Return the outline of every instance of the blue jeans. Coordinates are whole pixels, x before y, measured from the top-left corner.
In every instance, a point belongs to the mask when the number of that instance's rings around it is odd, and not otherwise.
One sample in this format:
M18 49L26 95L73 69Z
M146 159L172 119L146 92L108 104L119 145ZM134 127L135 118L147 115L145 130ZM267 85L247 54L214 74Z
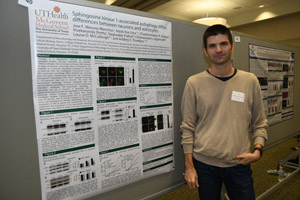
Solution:
M200 200L220 200L221 196L221 192L222 184L224 183L230 200L255 200L255 196L253 186L252 171L249 165L238 165L231 167L224 168L218 167L213 166L205 164L194 159L194 165L198 175L199 189L198 187L199 196Z

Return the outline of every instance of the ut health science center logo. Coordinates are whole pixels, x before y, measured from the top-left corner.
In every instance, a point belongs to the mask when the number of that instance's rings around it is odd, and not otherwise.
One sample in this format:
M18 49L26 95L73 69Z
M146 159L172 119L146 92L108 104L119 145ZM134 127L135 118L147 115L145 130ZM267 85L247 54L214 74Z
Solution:
M44 10L38 9L40 10L35 10L35 18L36 26L37 30L50 31L54 33L59 33L57 32L64 33L68 33L69 31L69 23L68 18L69 18L68 14L61 11L60 7L56 6L51 10Z

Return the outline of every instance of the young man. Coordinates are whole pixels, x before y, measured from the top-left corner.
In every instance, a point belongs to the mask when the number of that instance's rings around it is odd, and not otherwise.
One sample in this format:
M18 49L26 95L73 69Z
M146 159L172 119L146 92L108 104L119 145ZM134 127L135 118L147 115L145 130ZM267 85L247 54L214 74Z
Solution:
M192 76L187 81L184 91L181 108L183 121L181 125L182 139L185 161L185 179L189 188L194 189L198 188L199 196L201 200L220 200L221 188L224 182L230 200L255 200L253 185L252 172L249 164L259 160L262 154L263 147L267 138L267 129L268 127L263 105L260 86L256 77L251 73L235 69L232 65L231 58L234 48L232 40L232 36L228 28L222 25L215 25L208 28L205 32L203 38L204 48L204 52L210 62L210 66L208 70ZM250 152L250 128L252 131L252 135L254 147L254 151Z

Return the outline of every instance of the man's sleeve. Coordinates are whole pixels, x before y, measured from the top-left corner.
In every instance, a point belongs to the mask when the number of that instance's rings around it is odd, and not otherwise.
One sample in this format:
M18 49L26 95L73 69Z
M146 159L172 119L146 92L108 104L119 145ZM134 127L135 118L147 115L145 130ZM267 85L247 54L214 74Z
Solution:
M263 103L261 88L259 84L258 79L253 75L254 76L253 87L253 95L254 99L253 100L252 113L251 126L252 124L253 139L254 145L259 144L264 145L268 137L267 135L268 125L265 110Z
M193 148L195 127L196 117L197 117L196 110L196 98L195 93L190 80L188 80L185 86L184 92L183 94L181 106L182 122L180 128L182 134L182 138L181 143L182 144L184 153L193 153Z

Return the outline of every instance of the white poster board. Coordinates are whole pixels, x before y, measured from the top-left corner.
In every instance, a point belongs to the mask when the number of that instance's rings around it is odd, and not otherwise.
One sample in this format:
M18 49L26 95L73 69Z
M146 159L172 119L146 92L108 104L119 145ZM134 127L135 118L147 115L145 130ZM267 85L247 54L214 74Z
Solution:
M120 187L144 178L168 172L174 168L173 141L173 94L171 36L171 23L166 21L136 16L99 9L49 1L19 1L20 4L28 6L29 14L34 103L41 178L42 200L82 199Z
M294 92L294 70L295 56L294 52L249 44L249 49L250 71L258 77L262 90L265 109L268 118L269 124L273 124L289 119L293 118L293 110L294 104L293 100Z

